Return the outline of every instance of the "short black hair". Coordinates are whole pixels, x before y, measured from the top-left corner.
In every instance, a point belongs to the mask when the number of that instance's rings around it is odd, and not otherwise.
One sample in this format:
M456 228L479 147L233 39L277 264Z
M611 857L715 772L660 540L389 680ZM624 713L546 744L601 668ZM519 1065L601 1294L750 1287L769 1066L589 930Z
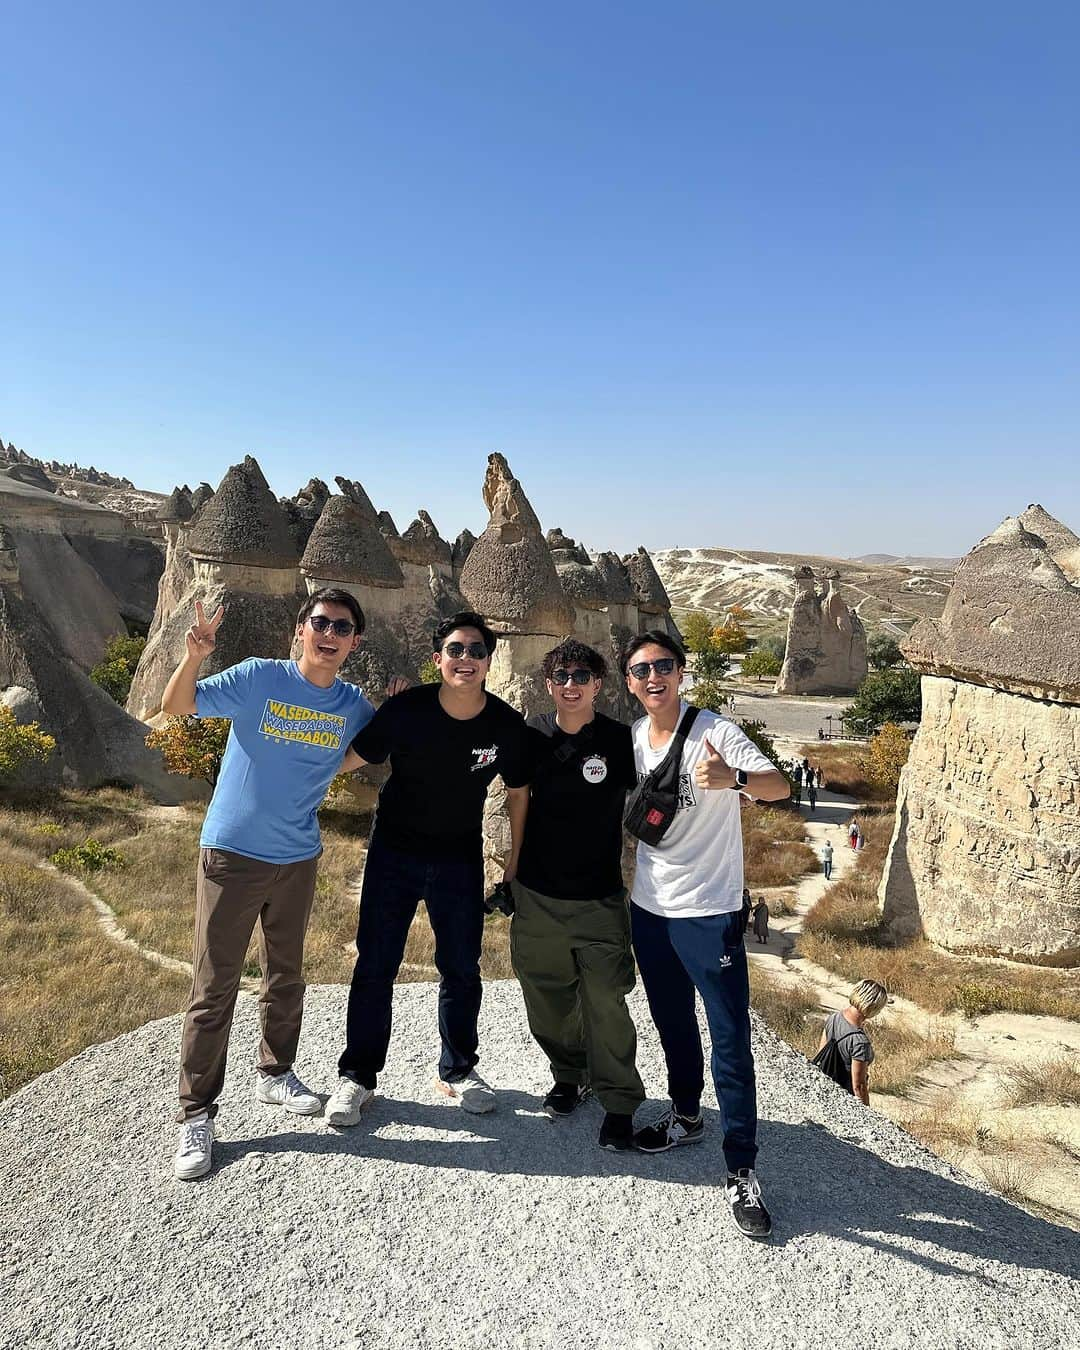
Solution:
M542 672L546 680L550 679L553 671L560 667L567 667L574 664L586 667L596 678L603 679L607 673L607 663L602 655L593 648L575 639L567 639L546 653L542 663Z
M349 591L336 587L324 587L315 591L308 596L300 608L297 618L297 627L301 627L311 615L318 603L336 604L349 610L355 626L356 635L360 635L364 632L366 624L365 616L357 599Z
M620 670L625 677L634 653L649 644L660 646L675 658L677 666L685 668L687 662L686 653L680 642L663 630L648 630L630 639L625 645L620 656Z
M493 654L497 643L496 635L486 624L482 616L477 613L463 610L440 622L432 632L433 653L441 651L444 643L451 633L460 628L473 628L480 632L489 657Z

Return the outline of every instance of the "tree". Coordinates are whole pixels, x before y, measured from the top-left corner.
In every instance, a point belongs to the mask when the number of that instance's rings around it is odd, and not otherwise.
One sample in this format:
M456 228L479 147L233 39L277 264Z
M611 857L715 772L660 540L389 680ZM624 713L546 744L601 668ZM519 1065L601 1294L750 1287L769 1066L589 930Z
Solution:
M686 694L687 701L697 707L718 713L727 713L730 708L730 696L728 692L718 680L706 677L696 678L692 687Z
M729 656L711 646L696 655L694 666L694 674L695 680L702 678L716 680L727 674L730 668Z
M782 665L786 654L786 635L775 633L758 636L756 650L766 650L772 653Z
M885 722L879 731L870 741L866 758L866 767L868 775L872 781L886 788L895 789L899 782L900 772L906 763L911 750L911 739L901 728L892 722Z
M146 638L139 636L117 635L107 643L102 661L91 670L89 678L121 705L126 702L134 674L146 644Z
M880 631L874 633L869 639L867 645L867 655L869 665L876 670L882 670L901 664L903 660L903 656L896 639L887 633Z
M739 724L742 731L775 766L780 767L778 754L773 740L768 733L764 722L755 720L744 720Z
M735 603L727 611L731 621L742 627L751 619L751 612L741 604Z
M682 631L687 650L694 653L698 653L708 649L710 645L713 626L711 621L703 611L695 611L688 614L682 624Z
M842 722L856 734L872 736L887 722L897 723L918 722L921 718L921 690L919 673L909 667L877 671L868 675L857 691L854 702L842 713Z
M16 777L21 769L35 763L46 763L56 748L55 738L40 730L40 724L34 721L20 726L12 709L0 704L0 783L5 783Z
M722 625L714 629L711 638L711 644L714 650L728 654L744 651L748 644L748 637L744 629L734 619L729 619Z
M742 664L742 675L753 677L759 681L764 677L774 677L779 675L782 663L772 651L762 648L758 648L748 654Z
M173 717L161 728L153 730L146 737L146 745L161 752L169 772L195 779L203 779L213 787L216 783L231 724L229 719L213 718Z

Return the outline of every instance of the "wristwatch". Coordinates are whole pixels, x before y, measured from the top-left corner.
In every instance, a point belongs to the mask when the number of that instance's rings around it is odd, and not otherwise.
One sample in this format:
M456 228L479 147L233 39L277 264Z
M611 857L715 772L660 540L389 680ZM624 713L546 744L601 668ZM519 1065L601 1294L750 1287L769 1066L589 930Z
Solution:
M740 791L745 789L748 783L748 773L741 769L736 768L734 771L735 781L733 785L735 789Z

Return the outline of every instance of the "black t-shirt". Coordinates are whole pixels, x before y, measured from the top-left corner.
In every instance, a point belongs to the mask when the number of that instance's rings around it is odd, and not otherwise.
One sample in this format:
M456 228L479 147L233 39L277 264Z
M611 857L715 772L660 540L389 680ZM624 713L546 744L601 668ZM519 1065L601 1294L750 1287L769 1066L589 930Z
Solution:
M626 791L637 783L630 727L599 713L573 737L557 727L554 712L529 718L529 739L534 759L529 811L517 875L523 886L557 899L578 900L600 899L621 890L622 815Z
M509 705L488 692L483 710L472 719L460 720L446 714L439 701L439 684L417 686L386 700L352 741L352 748L368 763L382 763L389 757L391 773L380 792L375 831L380 842L418 856L468 858L479 855L482 847L482 820L488 786L498 773L509 787L522 787L530 781L530 759L525 719Z

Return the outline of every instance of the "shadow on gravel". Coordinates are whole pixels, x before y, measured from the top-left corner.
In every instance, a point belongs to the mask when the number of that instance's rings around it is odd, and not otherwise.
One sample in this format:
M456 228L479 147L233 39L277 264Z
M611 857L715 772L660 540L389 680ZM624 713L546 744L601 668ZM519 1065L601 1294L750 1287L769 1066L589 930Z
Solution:
M839 1136L814 1121L800 1124L762 1120L760 1173L774 1221L773 1247L818 1234L879 1251L939 1274L996 1284L992 1276L969 1268L972 1261L991 1261L1080 1279L1080 1250L1074 1233L1027 1214L999 1197L916 1166L900 1166L887 1162L855 1136ZM552 1122L540 1113L538 1097L514 1091L499 1092L499 1111L487 1116L469 1116L452 1106L379 1097L355 1129L281 1133L217 1142L215 1174L251 1155L351 1155L360 1160L497 1175L580 1178L630 1175L654 1182L693 1187L717 1187L724 1175L719 1112L706 1109L706 1138L702 1144L657 1155L600 1151L595 1140L603 1113L591 1101L570 1120ZM659 1113L655 1103L646 1103L639 1124ZM431 1130L429 1139L397 1132Z

